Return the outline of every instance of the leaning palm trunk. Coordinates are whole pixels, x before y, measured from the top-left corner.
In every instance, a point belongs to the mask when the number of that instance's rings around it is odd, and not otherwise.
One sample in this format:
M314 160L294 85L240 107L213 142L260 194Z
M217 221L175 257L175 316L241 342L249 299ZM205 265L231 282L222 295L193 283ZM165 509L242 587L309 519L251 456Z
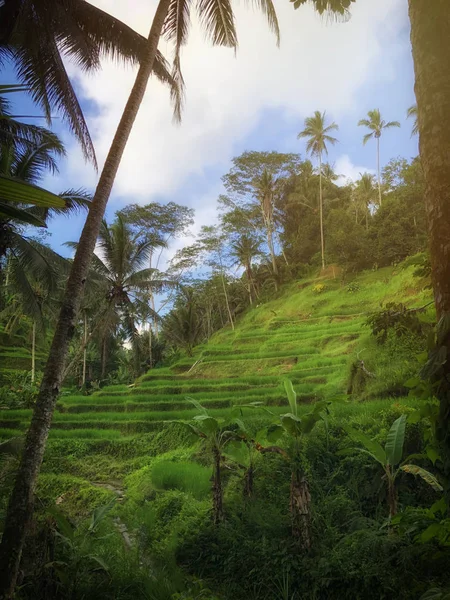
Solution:
M103 168L95 194L80 239L67 284L62 306L32 419L26 438L25 446L15 483L9 502L0 551L0 599L10 599L14 593L23 546L33 510L34 493L56 402L59 393L70 340L73 334L80 302L89 267L105 210L120 163L124 151L147 86L148 80L152 72L159 39L168 10L170 0L160 0L153 21L148 38L146 51L142 59L138 73Z
M409 13L411 25L411 36L415 74L415 90L418 108L418 119L420 138L420 156L426 184L425 198L428 221L433 288L437 317L445 322L450 314L450 245L448 241L450 226L450 75L448 67L450 63L450 45L448 35L450 20L448 0L409 0ZM440 418L437 430L443 458L445 474L448 482L450 474L450 361L446 360L439 375L440 380L437 392L440 403ZM442 345L447 347L447 356L450 345L450 333L448 325L444 325L442 335ZM447 501L450 502L450 489L447 487Z
M303 549L309 550L311 546L311 523L310 506L311 498L308 483L306 477L297 471L293 471L291 478L290 499L290 510L292 526L292 533L295 538L299 540Z
M322 179L322 162L321 155L319 152L319 204L320 224L321 246L322 269L325 269L325 263L324 242L323 216L323 202Z
M83 353L83 357L82 378L82 385L84 386L86 382L86 374L87 352L88 335L87 326L87 316L85 311L84 318L84 337L83 344L84 348Z

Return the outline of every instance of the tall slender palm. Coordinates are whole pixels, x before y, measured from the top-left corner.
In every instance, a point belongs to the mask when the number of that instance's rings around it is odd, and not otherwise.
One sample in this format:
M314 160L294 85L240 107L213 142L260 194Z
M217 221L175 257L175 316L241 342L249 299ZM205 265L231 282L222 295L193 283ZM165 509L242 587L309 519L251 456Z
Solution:
M308 138L306 149L308 153L318 158L319 170L319 208L320 222L321 248L322 268L325 268L325 252L323 222L323 200L322 179L323 175L322 170L322 154L328 154L327 144L335 145L338 140L330 135L330 132L339 129L338 125L334 121L330 125L326 125L326 112L315 111L314 116L305 118L305 129L298 134L297 138Z
M358 122L358 126L363 126L369 129L371 132L364 135L363 140L364 145L374 137L377 141L377 175L378 181L379 203L380 207L382 205L381 182L380 159L380 139L384 130L396 127L400 127L400 123L397 121L386 122L382 117L379 109L375 109L368 111L368 118L362 119Z
M0 4L0 57L12 59L19 80L23 83L35 102L41 107L50 124L52 110L59 110L71 130L80 141L85 157L95 163L95 153L81 107L63 62L63 57L69 57L87 71L98 69L103 55L136 63L145 54L146 39L117 19L84 0L6 0ZM176 85L169 71L169 66L159 51L155 57L154 72L160 80L173 86L172 92L176 95Z
M419 131L418 118L418 109L417 104L414 104L407 109L407 118L411 118L414 119L411 135L418 135Z
M72 265L58 322L32 418L15 484L9 501L0 550L0 596L10 596L14 593L22 550L33 506L33 495L44 453L54 409L59 392L70 341L84 286L105 210L126 145L146 90L149 78L154 68L159 40L162 33L175 45L175 55L173 67L174 78L181 83L180 49L187 40L190 24L189 16L192 4L199 11L201 24L213 44L237 48L237 39L233 10L229 0L159 0L147 40L144 52L140 55L140 66L132 89L106 159ZM269 25L279 36L278 24L272 0L258 0L258 6L266 14Z

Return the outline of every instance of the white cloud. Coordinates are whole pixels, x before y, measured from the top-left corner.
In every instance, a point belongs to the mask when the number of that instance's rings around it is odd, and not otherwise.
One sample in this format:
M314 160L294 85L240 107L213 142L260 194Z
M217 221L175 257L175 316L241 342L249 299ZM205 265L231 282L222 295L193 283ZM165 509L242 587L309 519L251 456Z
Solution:
M151 82L124 155L114 190L116 201L130 200L143 203L151 199L176 197L182 202L185 183L193 176L207 180L206 169L219 166L225 170L237 144L258 126L264 109L278 109L299 123L315 109L326 110L335 121L342 115L355 112L355 97L366 81L393 79L394 73L382 52L406 21L406 9L402 0L359 0L352 9L352 19L347 23L329 24L306 7L295 12L289 0L282 0L277 4L282 38L280 50L276 48L274 39L260 14L239 6L236 10L240 45L237 55L227 48L210 48L195 20L188 44L183 53L183 67L187 90L187 100L181 127L172 125L168 91L155 81ZM100 164L104 159L134 79L134 70L105 63L103 70L91 77L70 67L87 99L96 104L98 111L89 120ZM131 3L117 0L94 0L97 5L122 19L146 36L155 3L148 0L135 0ZM96 177L84 163L78 150L72 151L63 179L93 187ZM215 181L211 193L190 200L209 220L210 208L214 203L219 182ZM339 170L350 177L356 168L343 156ZM163 42L159 48L170 58L171 48Z
M340 175L340 179L337 182L338 185L345 185L349 183L349 182L353 182L359 179L361 174L366 173L375 174L375 170L364 166L357 166L353 164L349 156L346 154L340 156L336 161L334 165L334 169L336 173Z

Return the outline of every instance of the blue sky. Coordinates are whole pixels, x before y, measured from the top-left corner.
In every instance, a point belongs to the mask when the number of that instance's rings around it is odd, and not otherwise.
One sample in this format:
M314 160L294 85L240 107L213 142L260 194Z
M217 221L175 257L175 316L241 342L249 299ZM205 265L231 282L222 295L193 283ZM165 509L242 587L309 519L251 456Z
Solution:
M383 164L393 157L402 156L409 158L417 154L417 139L410 136L412 122L406 121L406 109L414 102L412 65L406 4L403 0L377 0L376 8L370 0L358 0L350 23L326 24L307 8L294 12L290 3L282 4L279 15L282 38L281 49L277 50L262 18L238 8L240 47L236 59L229 50L209 48L196 24L183 56L187 95L183 125L172 125L167 91L157 82L151 83L123 161L106 216L111 219L115 211L129 202L173 201L195 207L197 215L196 227L213 221L216 199L221 191L220 178L229 168L231 158L246 150L274 150L304 153L304 143L295 139L304 119L316 109L323 110L339 125L338 144L330 150L329 160L347 177L357 177L359 171L375 169L375 143L362 147L363 128L357 127L357 121L373 108L379 108L386 120L400 120L403 128L388 131L382 139L381 158ZM81 74L74 65L69 65L94 140L100 164L104 158L133 79L134 71L105 62L104 70L91 77ZM60 176L45 178L44 185L58 192L73 186L94 190L97 175L84 162L74 140L57 118L53 126L66 142L69 157L61 164ZM96 4L118 16L137 29L150 20L152 9L147 0L134 0L135 12L129 12L116 0L96 0ZM85 216L54 219L49 228L51 246L67 256L63 241L78 239ZM23 95L13 95L13 113L39 114L39 110ZM12 82L13 73L3 71L4 81ZM169 56L171 49L164 43L161 49Z

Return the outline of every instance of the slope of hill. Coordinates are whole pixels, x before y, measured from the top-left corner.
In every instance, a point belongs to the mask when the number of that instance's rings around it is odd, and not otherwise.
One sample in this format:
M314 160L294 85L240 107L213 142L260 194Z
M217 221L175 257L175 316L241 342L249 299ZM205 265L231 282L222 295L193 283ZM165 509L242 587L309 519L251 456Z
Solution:
M307 404L319 398L329 398L346 392L351 367L361 350L369 370L383 375L370 381L366 395L383 397L407 378L409 369L415 368L401 359L396 362L377 347L366 324L367 314L388 302L403 302L410 307L423 306L432 296L423 281L413 276L413 267L395 267L362 274L346 285L340 279L326 278L296 282L287 287L279 298L251 309L239 321L234 331L229 327L218 332L207 344L197 347L193 357L184 357L169 367L154 369L139 379L133 386L119 385L108 386L90 396L63 395L59 401L52 426L51 439L62 438L120 440L134 434L158 431L162 422L190 418L198 412L189 400L196 399L215 416L228 416L235 406L257 401L273 408L273 412L284 412L286 401L282 378L288 376L294 384L300 403ZM1 438L17 435L26 427L31 410L10 410L0 413Z
M186 431L176 421L192 419L199 412L190 400L198 401L212 416L224 418L239 416L253 433L286 411L287 402L282 378L291 379L297 392L300 411L308 411L314 400L340 398L347 391L353 366L363 357L366 369L375 376L366 380L345 403L336 402L329 425L337 431L341 422L363 426L374 434L386 429L395 417L417 405L414 399L401 397L407 393L402 384L417 370L412 345L377 346L366 323L367 315L389 302L402 302L412 309L430 303L431 293L423 280L413 276L414 267L400 266L361 274L350 283L332 277L299 281L286 287L277 299L250 309L238 322L234 331L228 327L216 333L208 343L196 348L193 357L184 356L168 367L155 369L140 378L133 386L119 385L106 387L90 396L63 395L57 405L38 490L43 506L57 502L71 516L87 516L95 507L118 498L113 514L138 537L142 535L152 552L162 556L184 539L183 552L193 551L189 541L191 529L201 531L210 510L209 455L190 443ZM0 440L22 435L31 415L31 410L5 410L0 413ZM264 460L259 469L280 488L280 497L273 499L277 507L287 505L289 476L283 466L271 474ZM234 498L239 485L237 475L230 475L229 496ZM312 470L325 470L320 477L336 477L313 459ZM260 401L271 413L241 406ZM272 517L282 531L287 531L283 516ZM367 486L364 468L356 486ZM260 495L275 493L261 483ZM346 478L340 484L336 479L338 499ZM335 510L323 496L325 510ZM255 514L254 528L263 527ZM330 453L328 433L325 442L321 441ZM266 530L260 535L272 535Z

